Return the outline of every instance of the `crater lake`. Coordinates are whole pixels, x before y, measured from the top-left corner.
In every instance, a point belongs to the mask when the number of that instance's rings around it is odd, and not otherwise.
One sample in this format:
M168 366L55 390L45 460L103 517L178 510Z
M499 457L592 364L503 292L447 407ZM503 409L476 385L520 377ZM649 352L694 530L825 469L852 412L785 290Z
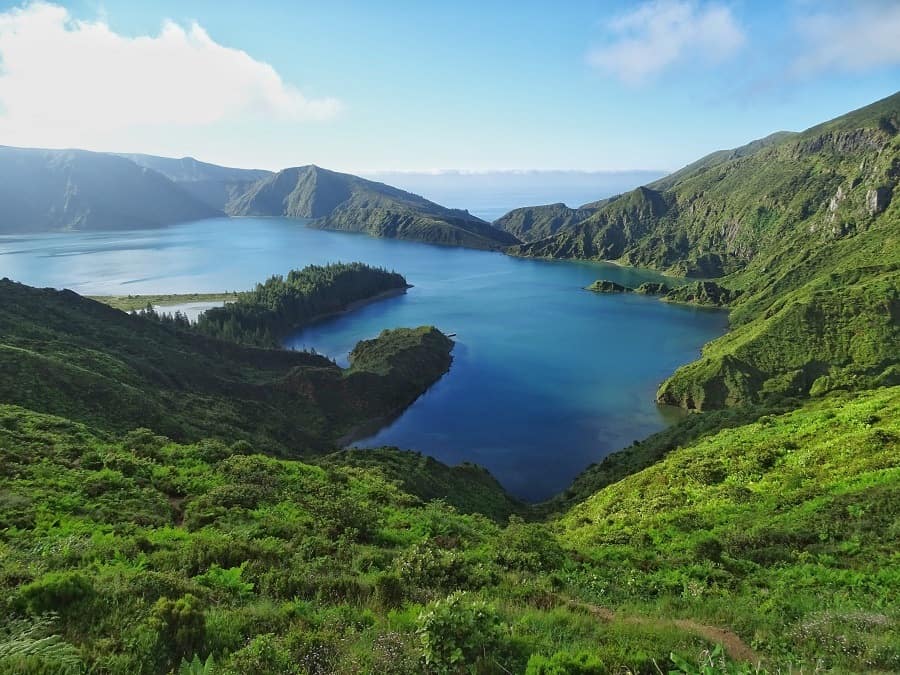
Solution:
M285 340L287 348L313 348L346 366L348 353L358 340L373 337L386 328L430 324L455 335L454 361L449 372L400 416L352 444L363 448L390 445L422 452L446 463L474 462L487 468L512 494L530 501L543 500L566 488L581 470L611 453L663 428L683 412L655 404L657 385L677 367L698 357L702 345L725 331L728 317L724 312L666 304L655 298L631 294L597 295L582 288L600 277L630 287L664 278L657 273L601 263L558 262L513 258L500 253L436 246L305 228L302 220L219 217L155 230L0 236L0 275L31 285L68 288L84 295L132 295L245 290L270 276L315 263L359 261L401 272L413 286L406 294L381 300L305 328Z

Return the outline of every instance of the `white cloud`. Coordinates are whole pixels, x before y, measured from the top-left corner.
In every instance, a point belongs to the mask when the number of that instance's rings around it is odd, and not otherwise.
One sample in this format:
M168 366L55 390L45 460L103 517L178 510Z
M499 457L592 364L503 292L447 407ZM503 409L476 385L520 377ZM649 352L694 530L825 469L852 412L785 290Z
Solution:
M257 60L245 52L218 44L196 22L186 28L166 21L157 36L128 37L115 33L104 20L77 21L61 6L37 3L0 13L0 144L98 146L106 139L121 139L126 130L172 127L180 128L253 118L287 121L312 121L330 119L341 110L340 102L332 98L308 98L282 79L271 65Z
M797 19L797 29L805 44L804 53L794 62L794 72L801 75L830 70L857 73L880 67L900 64L900 2L866 2L859 0L848 4L838 11L813 13Z
M591 50L588 55L588 63L628 83L639 83L657 75L678 62L691 57L707 62L718 62L732 55L744 45L747 39L727 6L712 3L702 5L688 0L656 0L642 5L633 11L613 19L607 26L611 40L609 44Z

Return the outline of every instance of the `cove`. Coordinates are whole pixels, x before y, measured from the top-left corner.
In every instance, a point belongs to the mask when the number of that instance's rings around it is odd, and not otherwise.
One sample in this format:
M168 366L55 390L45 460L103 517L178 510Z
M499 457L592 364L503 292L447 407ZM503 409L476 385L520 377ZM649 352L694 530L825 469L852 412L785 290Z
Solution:
M584 467L666 426L681 413L654 404L655 387L677 367L696 358L702 345L727 327L726 313L666 304L642 295L595 295L581 288L600 277L631 287L662 278L656 273L596 263L552 262L512 258L503 254L435 246L304 228L302 221L282 219L224 218L193 222L159 230L0 236L0 274L31 285L70 288L84 295L240 291L270 276L313 263L359 261L400 271L414 287L407 294L380 301L311 326L285 340L290 348L313 348L344 363L354 343L391 327L430 324L457 335L450 372L401 415L373 435L354 441L360 447L391 445L420 451L450 464L467 461L485 465L514 495L535 502L563 490Z

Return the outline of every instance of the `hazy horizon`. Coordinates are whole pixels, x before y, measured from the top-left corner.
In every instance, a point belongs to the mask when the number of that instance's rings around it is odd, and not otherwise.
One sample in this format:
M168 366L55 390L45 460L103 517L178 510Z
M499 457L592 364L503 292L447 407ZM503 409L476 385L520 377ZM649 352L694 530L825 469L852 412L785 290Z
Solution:
M410 4L390 10L351 0L340 13L316 4L261 3L250 12L227 3L129 2L125 0L42 2L0 2L0 144L195 157L218 165L275 170L309 162L349 173L427 172L436 167L463 167L467 172L564 168L575 171L633 171L655 167L678 168L715 150L735 147L782 129L801 130L894 93L900 72L900 4L887 1L754 3L690 0L574 2L552 7L540 2L522 3L512 12L506 6L462 1L452 5ZM551 36L561 36L550 50L535 49Z

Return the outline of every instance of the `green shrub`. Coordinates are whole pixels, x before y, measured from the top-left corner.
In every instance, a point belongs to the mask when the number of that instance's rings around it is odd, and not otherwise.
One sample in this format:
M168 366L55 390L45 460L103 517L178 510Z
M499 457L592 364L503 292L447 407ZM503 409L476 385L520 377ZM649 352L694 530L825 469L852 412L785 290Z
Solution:
M208 656L205 661L202 661L196 653L193 658L189 661L183 658L178 668L177 675L213 675L216 669L215 661L212 655Z
M95 596L95 592L90 580L81 572L65 571L61 572L50 572L33 582L22 587L19 593L20 600L31 614L43 614L51 612L57 612L61 614L72 614L84 611L84 605L92 601Z
M195 596L188 594L177 600L161 597L154 605L151 612L151 625L157 632L158 652L166 666L170 668L179 663L182 659L202 652L205 642L205 617L199 601Z
M21 675L73 675L83 672L83 664L77 648L66 642L58 635L51 634L53 621L51 617L44 617L33 621L25 620L11 621L0 630L0 672Z
M299 667L289 649L272 634L263 634L255 637L243 648L232 654L221 670L222 675L270 675L274 673L281 675L292 675L301 673Z
M525 523L520 517L514 516L510 518L508 527L503 531L497 545L497 562L509 568L532 571L550 571L558 568L566 558L552 531L546 525L535 523Z
M404 597L404 587L398 575L386 573L376 576L374 584L374 597L379 606L383 608L395 608L402 604Z
M489 570L481 569L478 565L467 559L463 551L442 549L428 544L418 544L403 552L395 561L401 580L408 585L424 589L438 589L449 590L463 588L477 588L489 581Z
M236 597L245 598L253 594L254 584L242 580L241 576L246 566L246 562L239 566L225 569L214 563L207 572L194 578L198 583L222 594Z
M526 675L605 675L608 671L598 657L587 652L572 653L561 651L548 658L538 654L534 655L529 659L526 670Z
M474 674L497 650L501 643L501 621L495 610L483 601L471 600L464 592L455 592L445 599L434 602L419 615L417 633L421 639L423 660L435 673L446 674L469 672Z

